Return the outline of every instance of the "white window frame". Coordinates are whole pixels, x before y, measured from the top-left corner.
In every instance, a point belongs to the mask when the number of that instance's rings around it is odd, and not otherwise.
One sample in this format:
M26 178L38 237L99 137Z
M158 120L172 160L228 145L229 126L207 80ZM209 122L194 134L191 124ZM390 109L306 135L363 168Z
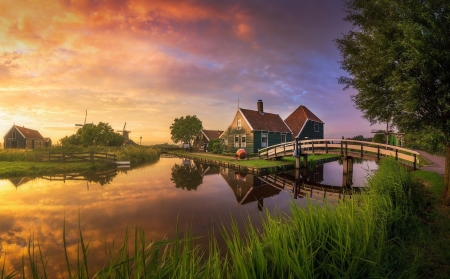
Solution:
M241 119L239 117L237 120L237 128L239 131L242 127Z
M235 135L234 138L234 147L239 147L239 135Z
M246 147L246 135L241 135L241 147Z
M264 148L268 147L268 133L262 133L261 136L261 147ZM264 143L263 138L267 139L266 140Z
M315 123L314 126L314 131L316 132L320 132L320 128L319 123Z
M16 139L16 132L14 129L12 133L12 138L15 139Z
M286 134L281 134L281 143L286 143ZM284 141L283 139L284 136Z

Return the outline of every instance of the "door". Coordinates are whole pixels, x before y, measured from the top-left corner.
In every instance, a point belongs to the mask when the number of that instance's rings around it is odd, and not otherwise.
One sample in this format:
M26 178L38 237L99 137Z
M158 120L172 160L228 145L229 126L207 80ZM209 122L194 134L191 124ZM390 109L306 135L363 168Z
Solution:
M268 135L266 133L262 133L264 134L261 134L261 147L263 148L267 147L267 143L268 137L267 139Z

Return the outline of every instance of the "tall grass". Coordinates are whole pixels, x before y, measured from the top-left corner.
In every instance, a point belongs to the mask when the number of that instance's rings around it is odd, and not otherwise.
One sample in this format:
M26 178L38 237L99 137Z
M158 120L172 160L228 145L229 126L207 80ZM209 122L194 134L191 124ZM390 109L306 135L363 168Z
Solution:
M223 228L221 232L226 244L225 248L220 249L212 234L206 257L204 248L195 245L191 233L169 240L147 242L144 231L136 229L134 235L134 244L129 242L129 232L117 252L113 244L106 250L108 255L103 268L98 271L88 271L87 261L90 255L89 242L84 242L80 228L78 264L72 267L66 259L69 278L413 278L416 271L416 262L408 254L403 245L404 241L417 225L416 214L416 205L420 203L420 196L409 173L405 170L393 159L386 158L382 161L377 172L369 181L368 189L360 194L338 204L309 205L306 209L297 207L293 202L289 216L278 213L267 217L261 229L257 229L248 222L244 232L240 232L236 223L232 224L231 228ZM45 261L30 263L32 270L45 270ZM45 278L45 274L41 271L38 275ZM36 265L41 265L40 269L32 268Z

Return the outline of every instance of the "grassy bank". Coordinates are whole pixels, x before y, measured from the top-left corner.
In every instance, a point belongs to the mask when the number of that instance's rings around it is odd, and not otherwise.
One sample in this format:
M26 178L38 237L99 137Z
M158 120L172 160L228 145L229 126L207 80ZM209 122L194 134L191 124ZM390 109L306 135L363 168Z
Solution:
M257 157L249 158L249 160L245 160L237 159L231 156L223 156L215 154L209 153L199 153L177 152L173 152L171 153L181 157L185 156L193 158L212 160L217 160L217 161L240 165L244 167L257 168L270 168L279 167L287 165L295 165L295 157L285 157L281 160L267 160L261 159ZM340 156L333 154L318 154L308 156L308 161L314 161L326 159Z
M85 148L73 147L69 148L55 147L30 150L12 149L4 149L0 150L0 177L28 176L33 177L41 175L71 172L75 172L96 171L106 169L112 167L100 162L38 162L34 160L40 154L57 153L66 152L64 153L91 152L89 151L115 154L118 161L130 161L131 165L138 165L143 163L156 161L159 157L159 149L151 147L146 147L138 146L136 147L117 148L111 147L99 147Z
M338 204L321 206L309 204L305 210L292 203L290 216L276 214L268 217L260 231L248 225L244 234L239 232L236 225L222 230L227 246L225 251L220 250L212 235L209 247L194 246L193 237L189 235L169 240L148 243L144 231L136 229L133 237L128 237L118 251L106 247L109 256L102 270L88 270L87 259L94 254L80 231L78 262L71 265L66 261L63 271L71 274L70 278L443 278L448 275L446 267L442 266L447 258L445 254L438 256L439 263L431 266L424 263L428 258L430 261L438 248L431 244L448 244L449 241L437 242L426 219L434 216L434 209L427 203L429 198L425 189L419 186L413 176L403 168L392 157L382 160L378 172L368 181L369 188L360 194ZM38 246L30 249L29 256L24 258L25 268L35 273L35 277L41 276L45 278L45 260L49 255L40 255ZM207 257L204 249L208 249Z

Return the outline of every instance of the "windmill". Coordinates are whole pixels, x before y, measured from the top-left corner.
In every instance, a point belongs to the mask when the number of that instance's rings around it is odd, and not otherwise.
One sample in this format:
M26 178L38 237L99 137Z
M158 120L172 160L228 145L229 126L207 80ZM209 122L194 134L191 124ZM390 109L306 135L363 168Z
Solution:
M86 125L87 111L86 109L86 112L85 119L83 124L75 124L75 126L77 126L84 127L82 126Z
M128 134L132 132L130 131L125 130L126 125L126 121L123 128L123 130L115 130L118 132L122 132L123 137L125 141L128 140L129 140L129 136Z

